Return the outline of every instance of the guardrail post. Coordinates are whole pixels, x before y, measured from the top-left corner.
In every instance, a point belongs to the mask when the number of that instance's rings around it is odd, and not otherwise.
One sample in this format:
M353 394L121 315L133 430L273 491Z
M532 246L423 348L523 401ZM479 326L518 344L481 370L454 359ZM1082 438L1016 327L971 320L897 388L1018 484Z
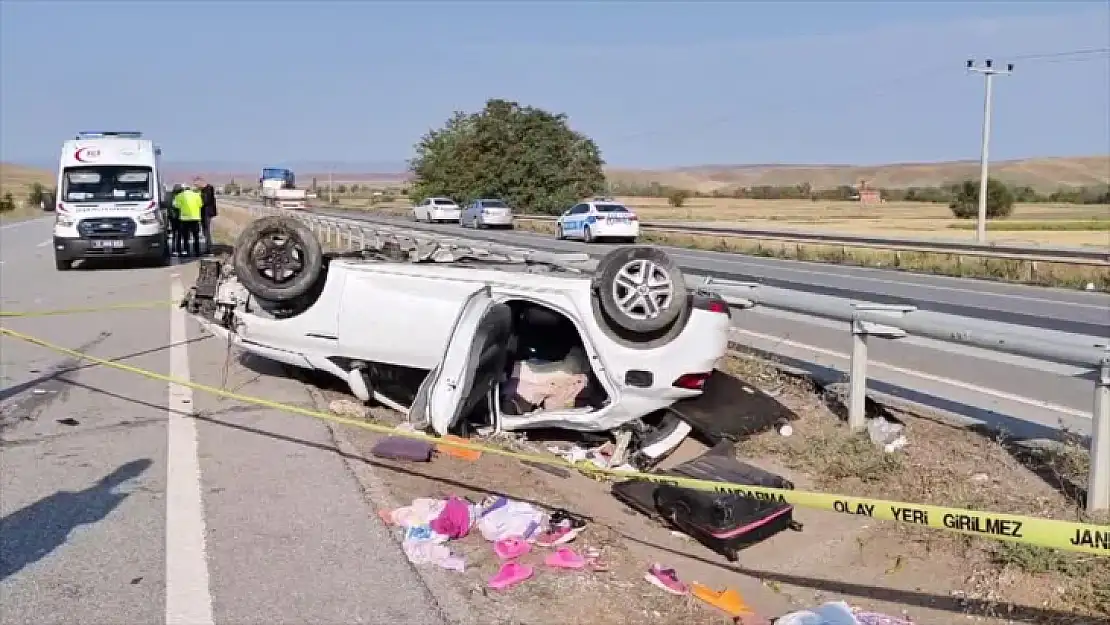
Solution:
M1101 512L1110 509L1110 353L1103 360L1096 373L1090 456L1091 454L1087 494L1087 509L1088 513Z
M868 352L867 348L869 336L874 335L883 338L894 339L906 336L906 332L897 326L886 323L895 322L905 314L914 310L916 307L865 303L853 303L853 317L851 326L852 338L852 345L849 376L848 425L851 430L860 430L866 427L866 403ZM880 321L869 319L876 316Z

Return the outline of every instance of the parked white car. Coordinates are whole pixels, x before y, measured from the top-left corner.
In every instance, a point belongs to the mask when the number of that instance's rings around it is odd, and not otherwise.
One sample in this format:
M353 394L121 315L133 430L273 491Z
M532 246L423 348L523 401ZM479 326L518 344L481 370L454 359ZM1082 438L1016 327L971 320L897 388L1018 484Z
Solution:
M633 430L637 450L652 459L674 448L692 428L661 411L677 401L698 396L728 347L729 307L719 295L705 290L688 291L680 270L664 252L654 247L623 247L612 251L590 272L588 256L534 253L545 258L523 258L429 240L387 239L359 253L325 256L308 226L292 217L261 217L240 235L230 263L204 259L198 281L183 304L212 331L251 353L300 368L324 371L344 381L359 400L376 400L403 413L413 425L443 434L471 426L510 430L553 428L591 432Z
M459 220L460 226L481 229L492 227L513 228L513 213L512 208L500 199L478 199L471 203L463 210Z
M458 222L461 215L461 208L455 201L449 198L435 197L424 199L413 207L413 216L416 221L425 221L430 223L441 222Z
M581 202L564 212L556 221L556 239L579 239L587 243L608 239L634 243L639 235L639 225L638 216L625 206L607 198L596 198L591 201Z

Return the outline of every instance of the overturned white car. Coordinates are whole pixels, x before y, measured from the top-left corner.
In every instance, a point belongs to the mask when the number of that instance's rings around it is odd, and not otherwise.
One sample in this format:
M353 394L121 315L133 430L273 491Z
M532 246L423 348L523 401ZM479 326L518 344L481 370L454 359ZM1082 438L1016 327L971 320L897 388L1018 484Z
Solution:
M643 246L618 247L596 263L587 257L498 252L435 240L386 236L357 252L325 255L308 225L290 216L258 218L240 235L230 262L202 260L201 275L183 304L210 329L248 352L293 366L327 372L345 381L353 394L363 401L376 400L405 414L412 425L442 434L471 426L510 430L556 428L587 432L632 431L636 450L655 458L674 448L690 431L689 425L663 410L678 401L698 396L728 346L729 306L719 295L702 289L688 290L680 270L662 250Z

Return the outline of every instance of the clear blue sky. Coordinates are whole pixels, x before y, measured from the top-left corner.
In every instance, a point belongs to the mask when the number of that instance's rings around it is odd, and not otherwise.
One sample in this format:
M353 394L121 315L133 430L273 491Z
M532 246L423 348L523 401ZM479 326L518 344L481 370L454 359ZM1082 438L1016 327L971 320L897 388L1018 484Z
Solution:
M139 129L158 140L170 161L264 164L298 162L401 163L423 131L443 123L453 110L474 110L494 96L568 113L572 126L596 139L610 165L648 167L713 163L870 163L978 158L983 81L962 71L966 57L1018 58L1015 75L997 80L993 153L996 158L1110 153L1110 60L1106 53L1035 59L1020 57L1110 46L1110 5L1106 2L774 2L468 2L120 1L2 0L0 12L0 156L4 161L51 162L61 141L81 129Z

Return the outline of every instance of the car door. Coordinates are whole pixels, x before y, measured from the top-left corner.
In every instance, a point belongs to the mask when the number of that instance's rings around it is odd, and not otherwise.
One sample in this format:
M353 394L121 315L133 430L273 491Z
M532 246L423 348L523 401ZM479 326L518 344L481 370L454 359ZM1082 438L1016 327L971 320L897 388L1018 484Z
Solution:
M564 233L570 236L577 237L581 237L583 231L584 221L583 217L588 208L586 204L578 204L571 209L564 229Z
M493 302L492 292L489 286L484 286L469 297L456 320L441 361L421 386L410 412L409 421L415 424L429 424L439 435L444 435L481 402L502 378L507 363L509 338L511 334L512 314L507 305Z
M425 198L418 203L414 205L413 210L413 215L415 220L419 221L424 218L423 212L423 208L426 204L428 200Z

